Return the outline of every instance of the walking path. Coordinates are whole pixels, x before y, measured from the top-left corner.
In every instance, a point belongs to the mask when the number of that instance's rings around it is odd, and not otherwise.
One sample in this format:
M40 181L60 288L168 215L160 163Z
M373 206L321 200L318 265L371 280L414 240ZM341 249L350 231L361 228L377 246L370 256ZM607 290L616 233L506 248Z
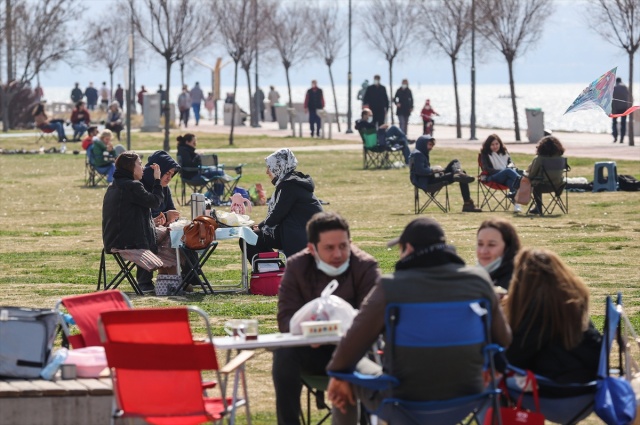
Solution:
M635 138L636 146L628 146L625 138L625 144L613 144L611 135L605 134L557 132L553 134L560 139L569 156L621 160L635 160L640 161L640 135ZM463 138L456 140L456 128L449 126L436 126L434 135L437 140L438 146L479 151L481 144L488 135L494 133L498 134L506 145L511 153L520 153L535 154L535 143L529 143L526 134L526 129L521 132L522 142L516 142L514 131L510 130L478 128L476 134L478 140L470 141L469 136L470 132L469 127L462 127ZM350 144L328 145L297 147L296 151L323 150L357 150L362 149L361 140L358 133L346 134L346 123L341 123L342 132L338 132L336 123L332 125L332 139L354 142ZM262 122L260 128L254 128L247 126L235 127L234 135L253 136L287 137L292 135L291 130L279 130L276 122ZM229 126L214 125L212 121L201 120L200 125L196 127L190 122L189 130L221 134L229 134ZM408 131L410 139L416 139L421 133L422 125L410 124ZM273 148L238 148L234 151L244 152L259 151L269 151ZM303 124L303 136L309 136L308 125ZM296 126L296 136L298 133L298 126Z

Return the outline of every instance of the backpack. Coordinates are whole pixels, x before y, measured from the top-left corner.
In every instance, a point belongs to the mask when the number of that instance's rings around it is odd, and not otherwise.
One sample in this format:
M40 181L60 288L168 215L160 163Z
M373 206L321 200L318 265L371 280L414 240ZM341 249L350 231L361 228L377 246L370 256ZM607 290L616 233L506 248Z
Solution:
M619 190L624 191L640 191L640 182L634 176L630 175L619 175L618 178Z

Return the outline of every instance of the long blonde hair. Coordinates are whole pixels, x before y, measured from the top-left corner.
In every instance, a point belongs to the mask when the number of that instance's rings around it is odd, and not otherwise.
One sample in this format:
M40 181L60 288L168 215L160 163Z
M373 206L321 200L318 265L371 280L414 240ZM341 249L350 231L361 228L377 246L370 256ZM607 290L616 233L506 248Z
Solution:
M583 281L553 252L545 249L531 248L523 248L516 258L513 277L511 283L506 309L510 326L515 333L523 326L526 326L524 340L535 324L539 324L538 349L542 346L545 340L559 342L568 350L575 348L581 341L589 323L589 290Z

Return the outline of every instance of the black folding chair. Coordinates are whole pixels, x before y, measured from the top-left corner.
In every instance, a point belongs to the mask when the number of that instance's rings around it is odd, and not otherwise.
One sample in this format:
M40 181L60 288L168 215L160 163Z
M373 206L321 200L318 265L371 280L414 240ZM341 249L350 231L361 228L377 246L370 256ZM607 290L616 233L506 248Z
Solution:
M116 289L123 280L127 280L137 295L143 295L142 291L139 287L135 278L132 273L132 271L136 266L132 261L128 261L122 258L122 256L118 253L109 253L115 260L119 268L119 270L113 278L109 282L107 279L107 273L106 258L107 254L103 248L102 250L98 280L97 291L103 290Z
M441 211L445 213L449 212L450 208L448 189L449 182L440 182L427 186L427 190L423 190L414 185L414 207L416 215L422 213L432 204L438 207ZM445 192L444 202L438 199L438 195L443 188ZM427 198L422 205L420 201L420 192L423 191Z
M543 181L536 185L532 180L532 200L527 211L528 214L536 207L535 198L539 196L540 202L540 215L551 215L557 206L564 214L568 214L568 192L565 190L568 173L571 169L565 157L555 157L549 158L541 157L541 168L543 177ZM557 172L563 173L563 178L561 183L554 183L550 176ZM543 201L542 194L549 194L550 197L546 205Z
M359 131L363 142L363 169L384 169L393 168L395 162L400 162L404 165L404 159L402 155L401 146L397 145L394 145L392 140L389 140L385 145L381 145L378 140L378 136L376 131L373 130L369 131Z

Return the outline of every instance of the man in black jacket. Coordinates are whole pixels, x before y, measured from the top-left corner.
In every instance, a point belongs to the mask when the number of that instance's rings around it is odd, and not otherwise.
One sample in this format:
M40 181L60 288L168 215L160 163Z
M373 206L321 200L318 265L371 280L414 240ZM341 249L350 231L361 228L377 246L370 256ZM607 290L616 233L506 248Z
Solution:
M316 136L320 137L321 119L317 113L317 110L324 109L324 104L323 90L317 87L317 80L311 81L312 87L307 91L304 104L305 113L309 113L309 123L312 138L314 135L314 126Z
M408 164L410 152L408 140L404 132L397 127L397 126L385 124L378 126L373 117L372 111L368 108L363 108L361 115L361 119L356 120L355 127L359 132L366 131L377 131L378 145L381 146L385 146L393 144L401 146L403 155L405 160L405 164Z
M386 120L386 116L389 106L389 100L385 86L380 84L380 75L374 75L374 84L368 86L363 99L363 107L368 107L373 113L373 120L380 126L384 124Z
M406 136L408 133L408 120L413 108L413 99L411 90L408 86L408 80L403 78L401 87L397 90L394 98L394 102L396 106L399 126Z

